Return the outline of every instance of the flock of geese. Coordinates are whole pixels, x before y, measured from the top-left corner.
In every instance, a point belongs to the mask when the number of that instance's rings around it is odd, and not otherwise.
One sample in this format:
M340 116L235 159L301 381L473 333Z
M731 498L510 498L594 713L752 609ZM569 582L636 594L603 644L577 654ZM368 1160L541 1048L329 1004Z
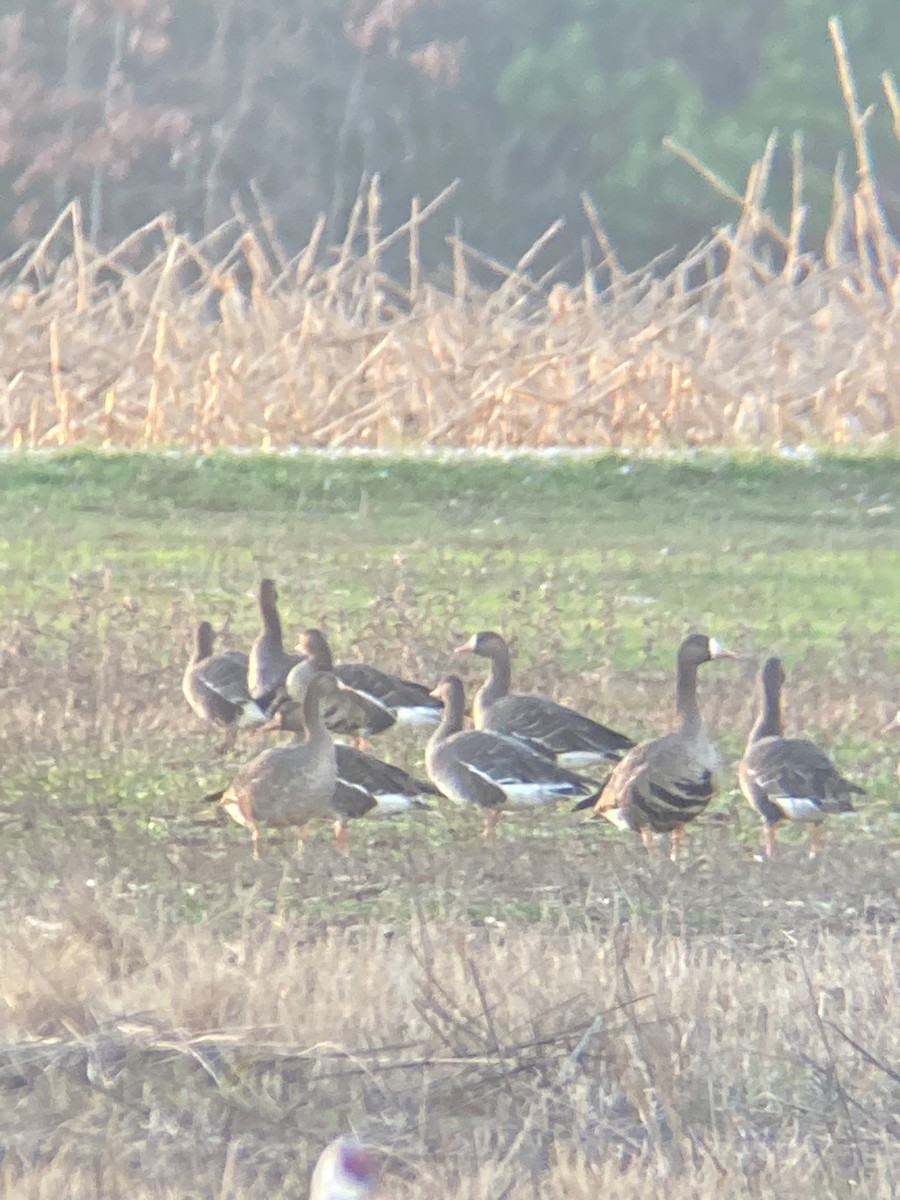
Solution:
M248 655L234 649L215 654L213 628L205 620L196 629L195 650L183 676L183 694L196 715L226 730L224 749L233 748L239 730L249 728L292 733L291 742L264 750L240 768L228 786L208 796L251 833L254 858L258 858L262 829L294 827L301 848L312 820L332 821L338 847L347 851L347 823L359 817L426 807L436 794L484 813L484 836L492 839L502 812L573 801L575 810L591 809L619 829L637 831L652 854L657 833L670 833L672 858L679 858L685 826L705 810L715 793L719 756L705 729L697 699L698 669L706 663L738 657L711 638L697 632L684 639L676 655L676 729L636 745L630 738L544 696L512 693L509 647L499 633L482 631L455 650L487 658L490 670L472 705L473 728L465 729L465 692L460 677L450 674L431 689L363 663L335 663L322 632L308 629L293 652L285 650L274 581L264 578L257 589L262 628ZM772 856L778 825L793 821L811 825L810 854L822 848L821 825L828 814L853 811L852 797L865 790L843 777L823 751L809 740L785 736L781 700L785 675L779 658L767 659L759 675L755 719L739 769L740 789L763 821L763 854ZM425 751L426 781L369 754L366 740L398 724L431 731ZM335 743L334 734L349 738L354 744ZM889 728L900 728L900 713Z

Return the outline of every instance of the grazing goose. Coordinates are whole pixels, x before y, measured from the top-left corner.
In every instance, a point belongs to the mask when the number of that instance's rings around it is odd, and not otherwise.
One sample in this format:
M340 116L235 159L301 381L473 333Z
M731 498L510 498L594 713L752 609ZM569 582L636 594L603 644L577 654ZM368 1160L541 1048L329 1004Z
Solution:
M347 821L367 815L388 816L414 809L430 809L426 796L439 794L438 789L428 782L418 780L400 768L381 760L354 747L335 744L337 780L333 804L337 814L335 825L335 843L343 853L348 850ZM300 732L304 728L301 704L292 701L281 706L271 721L262 730Z
M676 732L642 743L630 750L614 768L593 809L619 828L639 831L649 854L653 853L654 833L670 831L672 836L671 856L674 862L680 854L684 826L706 808L715 791L714 769L718 766L719 756L704 729L697 701L697 672L700 665L713 659L737 657L712 639L700 634L692 634L683 641L677 654L676 709L682 723ZM589 804L582 802L576 808L586 808Z
M315 1167L311 1181L309 1200L363 1200L374 1195L377 1182L376 1158L372 1150L350 1137L339 1137L329 1144L321 1155Z
M332 671L344 686L361 694L387 711L398 725L433 728L441 720L441 705L425 686L382 671L371 665L359 663L334 664L331 651L326 639L319 629L307 629L296 648L320 670Z
M262 724L266 718L265 713L249 695L247 677L248 658L239 651L230 650L217 655L213 654L214 636L211 624L204 620L196 628L194 653L183 674L182 683L183 694L191 709L202 719L226 729L225 740L219 749L221 753L233 749L239 729Z
M392 727L395 723L395 717L390 711L369 697L344 684L334 672L328 671L335 680L336 687L322 709L324 723L332 733L352 737L356 745L362 749L365 745L364 736L374 736ZM285 681L283 691L285 698L276 702L271 711L275 712L279 704L302 700L310 676L320 670L312 659L305 659L291 669Z
M298 654L284 652L282 629L277 606L278 595L274 581L270 579L262 579L258 589L258 601L262 624L262 631L251 647L248 670L248 685L251 696L266 712L270 712L273 703L278 697L290 671L303 657Z
M529 809L568 798L597 796L596 784L554 764L551 759L522 743L492 732L463 729L465 699L462 681L452 674L440 682L433 692L444 704L443 720L426 745L426 769L430 779L446 797L459 803L476 805L485 812L484 838L492 839L503 808Z
M510 736L555 759L558 765L575 770L586 770L618 761L635 744L630 738L595 722L572 709L541 695L510 694L511 675L509 650L506 641L497 632L481 631L457 648L456 653L470 652L489 659L490 671L486 681L476 694L473 705L473 721L476 728Z
M298 827L298 848L302 850L309 822L315 818L336 819L333 802L337 778L334 744L320 717L320 700L326 699L337 685L329 674L316 674L307 686L303 706L305 737L286 746L267 749L241 768L228 787L205 798L209 801L216 800L232 819L251 830L254 860L259 858L259 828Z
M823 847L822 823L828 814L853 811L851 794L864 794L864 789L846 780L822 751L809 740L784 737L781 703L781 694L785 676L781 661L772 656L763 665L758 680L756 717L739 769L739 783L744 796L761 817L764 825L764 851L767 858L774 853L777 826L784 820L811 823L810 857L814 857Z

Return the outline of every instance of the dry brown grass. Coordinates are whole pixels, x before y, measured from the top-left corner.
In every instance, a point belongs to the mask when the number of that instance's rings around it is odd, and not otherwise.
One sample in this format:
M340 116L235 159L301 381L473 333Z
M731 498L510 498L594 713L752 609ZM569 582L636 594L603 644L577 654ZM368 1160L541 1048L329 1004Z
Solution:
M0 1081L5 1093L5 1193L24 1197L62 1195L109 1196L303 1195L301 1182L318 1149L349 1120L388 1154L389 1196L597 1196L758 1196L893 1195L898 1165L896 1030L900 1017L896 984L897 926L851 918L815 932L784 926L767 939L657 932L629 924L612 937L603 927L494 925L439 918L323 929L294 914L275 922L259 913L257 894L246 892L201 928L127 917L111 887L86 892L77 880L11 931L1 951L4 991ZM647 868L632 864L625 874L650 884Z
M39 244L26 246L1 271L17 283L0 294L0 443L9 446L294 446L647 446L853 444L897 439L900 403L891 382L900 368L897 323L900 249L883 219L838 25L832 28L857 156L858 184L852 195L836 170L831 224L821 259L803 249L802 145L795 140L793 212L785 234L764 210L776 139L750 173L741 197L677 147L673 147L740 207L737 221L672 269L622 273L588 199L584 201L603 261L574 287L530 277L528 268L557 232L550 228L510 271L449 238L452 261L446 288L424 279L418 252L420 229L453 189L424 208L414 203L408 223L385 236L380 228L377 178L361 191L342 245L323 255L320 222L300 255L286 258L264 213L256 231L241 217L195 245L177 233L164 215L105 254L86 242L77 205L69 206ZM402 287L384 272L383 258L403 244L408 248L408 283ZM203 296L221 294L221 322L205 318ZM250 285L246 309L233 283L237 268ZM485 289L473 280L473 269L498 283ZM884 77L888 103L898 105L892 81ZM191 295L182 284L188 274L201 282Z

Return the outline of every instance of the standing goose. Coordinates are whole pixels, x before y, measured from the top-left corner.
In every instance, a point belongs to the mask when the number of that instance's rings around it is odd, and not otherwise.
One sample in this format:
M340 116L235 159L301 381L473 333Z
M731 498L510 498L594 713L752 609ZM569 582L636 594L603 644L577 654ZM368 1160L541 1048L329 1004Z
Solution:
M597 788L594 783L558 766L550 759L525 744L492 732L463 729L465 699L462 681L451 674L438 684L433 694L444 703L443 719L426 745L426 769L430 779L447 798L462 804L473 804L485 812L484 838L492 839L502 811L506 808L530 809L568 798L597 797Z
M811 823L810 857L814 857L823 847L822 824L827 814L853 811L851 794L865 794L864 789L846 780L822 751L809 740L784 737L781 697L785 676L781 661L771 656L764 664L758 677L756 718L739 769L740 787L746 799L762 818L764 829L764 851L767 858L774 853L777 826L784 820Z
M205 620L196 627L194 651L182 677L182 692L191 709L202 719L226 729L225 739L220 749L221 753L233 749L239 729L262 724L266 719L265 714L249 694L247 678L248 658L239 651L232 650L213 655L214 636L211 624Z
M221 791L205 797L209 801L216 800L232 819L251 830L254 860L258 860L260 828L298 827L298 849L303 848L309 822L316 818L336 819L333 801L337 778L334 744L320 717L320 700L327 698L335 687L335 682L329 674L317 674L311 680L305 694L303 706L304 737L286 746L267 749L240 768L230 785Z
M415 809L429 810L430 806L424 797L438 795L438 789L428 782L418 780L400 768L381 760L354 747L335 744L337 779L333 805L337 815L335 823L335 843L344 854L348 851L347 822L366 815L387 816ZM302 704L292 701L281 706L272 720L262 730L299 732L303 730Z
M470 652L489 659L490 667L488 678L476 694L473 705L473 721L476 728L513 737L555 759L558 765L575 770L586 770L618 761L635 744L630 738L595 722L575 710L540 695L510 694L511 675L509 650L506 641L497 632L481 631L457 648L456 653Z
M685 825L705 809L715 792L714 770L719 764L718 753L705 732L697 700L697 673L700 665L713 659L737 657L703 634L692 634L683 641L677 655L676 690L676 709L681 721L678 731L634 746L614 768L593 809L619 828L639 831L649 854L653 851L654 833L669 831L672 835L671 858L676 861L680 853ZM575 809L589 807L585 801Z
M321 1155L315 1167L311 1181L309 1200L365 1200L373 1195L377 1184L376 1158L372 1150L350 1137L339 1137L329 1144Z
M271 712L281 703L302 701L310 676L320 670L331 675L335 682L333 693L324 704L322 712L325 724L332 733L352 737L359 748L364 746L364 737L377 735L395 725L395 717L387 708L369 697L344 684L335 672L320 668L312 658L305 658L291 669L284 683L283 690L286 700L276 701Z
M248 670L248 685L251 696L266 712L270 711L273 703L277 698L291 669L302 659L302 655L284 652L282 629L277 606L278 595L274 581L270 579L262 579L258 589L258 601L263 629L251 647Z
M371 665L360 663L345 663L335 665L328 642L319 629L307 629L296 647L321 670L332 671L343 684L384 708L398 725L433 728L441 720L441 704L425 686L382 671Z

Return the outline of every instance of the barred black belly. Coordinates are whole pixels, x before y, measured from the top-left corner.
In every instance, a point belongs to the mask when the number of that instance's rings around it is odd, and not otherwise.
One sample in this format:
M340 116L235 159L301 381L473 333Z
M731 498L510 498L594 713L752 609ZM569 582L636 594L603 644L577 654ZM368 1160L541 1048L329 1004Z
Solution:
M636 826L649 826L657 832L668 832L693 820L704 811L715 792L714 779L711 772L705 772L701 780L679 781L672 790L655 783L650 785L649 794L643 793L635 798Z

